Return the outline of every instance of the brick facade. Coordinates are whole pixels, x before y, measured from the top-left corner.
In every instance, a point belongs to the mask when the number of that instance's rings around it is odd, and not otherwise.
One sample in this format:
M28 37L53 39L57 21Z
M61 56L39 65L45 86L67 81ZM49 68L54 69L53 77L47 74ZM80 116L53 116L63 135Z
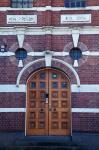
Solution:
M25 129L25 121L24 117L25 119L25 114L23 113L7 113L3 112L5 113L0 113L0 131L11 131L9 132L16 131L24 131Z
M35 28L36 32L40 27L42 31L45 31L45 34L36 34L38 35L25 34L24 39L23 48L27 50L27 52L41 52L49 50L56 52L70 52L71 48L73 48L73 42L72 35L68 34L64 35L58 34L54 34L52 30L56 27L65 28L72 30L76 28L81 30L85 28L90 29L90 27L94 28L99 26L99 8L91 10L91 8L97 6L99 7L99 2L96 0L86 0L86 6L90 8L83 8L76 10L71 9L57 10L58 11L52 10L45 10L45 7L50 6L57 8L64 8L64 0L38 0L33 2L33 8L25 9L16 9L10 7L11 5L10 0L3 0L0 4L1 9L0 12L0 41L6 41L7 45L7 51L16 53L15 52L19 45L17 35L11 32L9 35L7 33L3 33L2 30L6 30L8 33L12 29L20 28L21 27L27 31L29 29ZM99 84L99 58L96 56L83 56L79 61L79 67L75 69L79 76L81 83L81 85L84 84L88 85L93 84ZM99 132L99 113L86 113L82 112L82 113L77 112L72 114L72 127L73 131L79 132ZM16 84L17 79L18 75L22 68L18 68L18 60L13 56L5 57L0 57L0 85L5 85ZM0 112L0 131L17 131L19 130L24 131L25 125L25 112ZM81 93L71 93L71 102L72 108L99 108L99 102L98 98L99 96L98 92L94 93L89 92ZM0 92L0 108L26 108L26 93L10 93L6 92L6 93ZM93 52L98 52L99 46L99 34L96 33L97 29L93 34L85 34L80 34L78 43L78 47L82 50L82 52L88 51ZM91 14L91 19L92 19L91 23L86 23L78 24L80 23L70 24L61 24L60 17L63 14ZM7 24L7 15L37 15L37 24ZM35 71L41 68L45 68L45 62L35 64L31 66L23 73L19 84L26 84L28 77ZM74 75L71 70L68 69L65 65L52 61L52 67L64 71L68 76L70 78L71 84L76 84L76 80ZM25 66L32 61L42 57L32 57L28 55L26 59L23 62ZM58 59L63 60L72 66L73 62L70 57L71 56L63 57L59 56ZM46 33L46 30L51 31L51 33ZM38 11L39 7L42 7L42 9ZM35 8L35 10L31 10Z
M55 0L47 0L49 1L43 0L37 0L36 2L36 0L33 2L33 6L36 7L43 7L51 5L51 6L58 7L64 7L64 0L59 0L61 1ZM94 2L91 0L86 0L86 5L89 6L98 6L99 4L99 2L96 0L94 0ZM9 0L5 0L2 2L0 2L0 7L10 7L11 6L11 2Z
M88 114L84 113L78 113L80 114L76 113L73 113L72 119L73 123L73 131L76 132L82 132L95 133L99 133L99 127L98 129L99 124L98 120L99 118L99 114L95 114L87 113Z
M0 13L0 26L11 27L14 25L8 24L7 25L6 16L7 15L38 15L38 23L35 25L31 24L27 26L31 26L34 27L49 26L58 26L63 27L64 25L60 23L60 15L65 14L91 14L92 16L92 22L91 24L89 23L85 25L88 26L90 26L90 25L94 26L98 26L99 24L99 20L98 15L99 17L99 12L94 10L93 11L91 10L75 10L75 13L73 10L69 11L70 10L64 11L63 10L59 12L55 11L51 12L51 11L42 12L44 11L41 12L28 10L27 11L25 10L19 11L21 10L17 11L19 10L7 10L7 12L1 10ZM83 27L85 24L76 24L76 26ZM72 24L67 24L69 25L65 25L68 26L75 27L75 24L74 25ZM21 26L25 26L25 24L21 24L23 25L19 25ZM15 24L14 26L19 26L17 23L17 25Z

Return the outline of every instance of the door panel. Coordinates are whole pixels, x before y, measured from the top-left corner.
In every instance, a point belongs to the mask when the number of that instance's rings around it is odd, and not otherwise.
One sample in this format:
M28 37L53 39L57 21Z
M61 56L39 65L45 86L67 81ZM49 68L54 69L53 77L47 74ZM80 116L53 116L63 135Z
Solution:
M70 109L70 99L69 95L70 97L69 91L70 93L69 83L68 79L63 74L58 71L54 70L55 71L51 70L49 73L49 103L49 133L51 135L69 135L70 133L70 113L69 115Z
M46 92L48 92L48 72L42 71L40 72L38 74L38 72L29 78L31 79L28 80L27 89L28 87L27 98L27 122L26 120L27 126L27 134L30 135L47 135L48 133L48 104L46 104Z
M70 135L71 133L71 123L70 104L70 86L69 81L65 74L64 73L54 69L43 69L30 76L27 83L27 109L26 113L27 115L26 119L27 135Z

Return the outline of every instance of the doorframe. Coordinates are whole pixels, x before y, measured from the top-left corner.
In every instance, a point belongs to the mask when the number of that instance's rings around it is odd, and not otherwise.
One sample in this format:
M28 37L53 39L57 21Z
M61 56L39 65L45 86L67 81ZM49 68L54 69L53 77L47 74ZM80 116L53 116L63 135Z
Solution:
M49 69L55 70L61 72L63 72L67 78L69 82L69 86L70 92L69 91L70 95L69 94L70 98L70 109L69 107L70 111L70 116L71 114L70 121L70 127L71 125L70 129L71 127L70 134L71 138L72 136L72 113L71 108L72 110L71 105L71 92L72 94L71 89L71 82L68 76L63 70L55 68L49 67L46 68L47 67L41 68L40 68L36 70L33 72L32 71L28 78L26 82L26 106L25 119L25 136L27 136L27 101L28 99L27 92L28 94L27 85L28 80L32 77L31 76L38 72L42 70Z

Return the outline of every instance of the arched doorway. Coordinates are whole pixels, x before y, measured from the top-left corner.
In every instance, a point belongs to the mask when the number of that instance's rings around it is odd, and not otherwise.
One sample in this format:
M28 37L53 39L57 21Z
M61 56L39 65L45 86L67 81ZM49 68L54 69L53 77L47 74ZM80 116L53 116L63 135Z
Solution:
M38 71L37 71L30 76L27 82L27 97L26 116L26 135L71 135L71 99L70 94L71 96L70 89L70 82L68 78L64 72L54 69L49 68L45 68Z

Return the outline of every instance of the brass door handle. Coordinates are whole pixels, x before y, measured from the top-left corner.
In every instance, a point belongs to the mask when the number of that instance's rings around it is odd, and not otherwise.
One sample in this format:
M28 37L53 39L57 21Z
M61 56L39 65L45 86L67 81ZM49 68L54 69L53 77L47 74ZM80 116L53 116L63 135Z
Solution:
M44 109L40 109L40 112L44 112Z
M53 110L55 113L56 109L56 108L54 108Z
M56 108L52 108L52 112L56 112Z

